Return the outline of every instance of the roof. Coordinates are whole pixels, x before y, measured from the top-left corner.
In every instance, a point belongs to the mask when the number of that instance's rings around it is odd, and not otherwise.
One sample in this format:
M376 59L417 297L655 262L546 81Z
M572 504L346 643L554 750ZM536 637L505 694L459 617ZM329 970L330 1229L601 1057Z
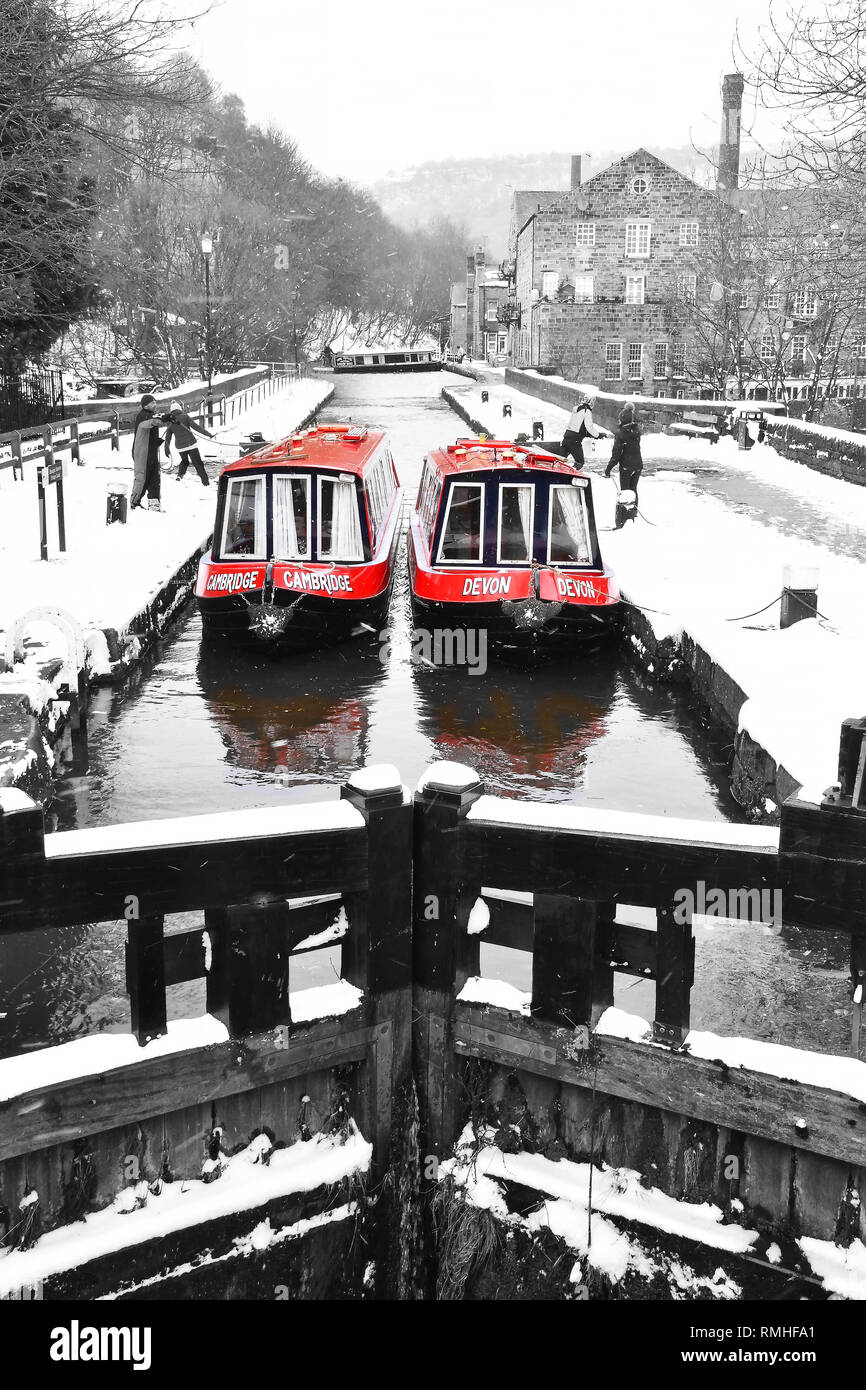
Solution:
M385 432L347 424L329 424L310 429L277 442L264 445L261 449L225 466L221 471L221 476L258 467L311 467L330 468L358 475L386 437Z
M444 476L477 471L496 471L504 468L539 467L547 469L554 468L570 477L586 478L586 474L560 457L534 448L530 445L519 445L507 440L486 440L482 443L478 438L460 438L455 444L432 449L428 456L435 460Z
M369 337L356 328L350 328L332 340L329 345L332 352L346 355L414 351L439 351L438 341L431 335L425 334L410 342L396 331L384 333L378 338Z

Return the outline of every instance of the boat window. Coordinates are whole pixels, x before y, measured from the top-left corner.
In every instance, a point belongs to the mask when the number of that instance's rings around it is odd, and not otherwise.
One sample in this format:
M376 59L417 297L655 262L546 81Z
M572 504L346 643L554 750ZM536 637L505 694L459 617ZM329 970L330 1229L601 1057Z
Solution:
M499 516L498 562L526 563L531 561L533 548L534 485L504 485L500 486Z
M453 484L449 495L448 508L439 549L439 561L478 563L481 559L483 532L482 522L484 485L474 484Z
M280 559L302 560L310 558L309 534L310 530L310 485L308 476L275 476L273 482L273 554Z
M550 490L550 517L548 557L550 563L589 564L592 559L587 516L583 489L570 486L552 486Z
M234 478L229 481L221 550L222 557L239 555L262 559L266 558L264 497L265 493L265 480L263 476L256 477Z
M320 479L319 502L318 550L319 559L338 561L360 561L363 557L362 542L356 491L353 476L346 474L345 481L327 478Z

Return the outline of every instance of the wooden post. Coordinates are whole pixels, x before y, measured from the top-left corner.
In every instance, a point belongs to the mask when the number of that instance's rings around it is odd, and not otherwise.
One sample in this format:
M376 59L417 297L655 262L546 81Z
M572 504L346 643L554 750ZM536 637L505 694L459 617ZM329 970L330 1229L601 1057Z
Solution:
M82 465L79 435L79 425L77 420L70 421L70 432L71 460L80 466Z
M613 1002L613 972L610 965L612 939L613 907L560 894L535 894L532 1013L546 1020L572 1027L583 1025L594 1027L602 1013Z
M342 975L368 992L375 1034L368 1070L368 1100L371 1134L374 1138L373 1177L380 1182L389 1169L393 1120L404 1121L411 1084L412 1000L412 856L413 810L396 768L386 765L361 769L341 789L341 798L358 808L367 825L368 888L364 893L350 895L348 903L349 937L344 939Z
M657 962L655 1019L653 1025L653 1041L678 1046L683 1043L690 1027L690 997L693 966L694 943L692 933L692 912L688 906L668 907L657 907Z
M13 481L17 478L23 481L22 442L20 432L14 432L10 438L13 466Z
M850 800L853 809L866 809L866 718L852 718L844 720L841 727L839 761L840 800L846 801Z
M206 985L207 1011L225 1023L231 1037L238 1038L290 1024L288 910L284 902L258 906L238 906L205 910L205 926L210 938L211 962Z
M65 514L63 477L61 471L55 482L57 507L58 527L58 543L60 552L66 552Z
M126 950L126 970L127 988L130 1000L131 1030L141 1045L167 1032L163 933L164 921L162 914L133 920L128 923Z
M852 992L851 1039L851 1056L860 1059L863 1010L866 997L866 935L853 935L851 943L851 988Z
M16 905L25 899L34 882L39 882L45 871L44 824L42 808L18 788L0 788L0 928L14 931L16 920Z
M48 561L47 526L47 519L46 502L43 467L37 461L37 499L40 534L40 561Z
M119 419L118 413L114 412L111 417L111 446L113 451L119 451L120 444L119 439L120 434Z
M453 1010L460 952L459 938L466 928L466 908L473 895L462 877L461 824L471 806L483 793L483 785L471 769L443 761L429 769L415 798L414 821L413 946L413 1005L416 1079L418 1084L422 1156L444 1159L455 1137L455 1067L453 1041Z

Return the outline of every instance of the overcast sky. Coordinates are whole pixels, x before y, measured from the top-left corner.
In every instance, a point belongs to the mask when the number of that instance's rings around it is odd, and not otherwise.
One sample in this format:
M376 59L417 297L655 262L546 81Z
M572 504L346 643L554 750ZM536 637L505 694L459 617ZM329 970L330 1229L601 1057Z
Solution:
M736 27L747 41L766 18L770 0L621 0L611 5L564 0L492 0L482 5L466 0L224 0L196 26L192 47L222 88L240 95L252 120L274 119L295 139L303 155L322 172L364 182L430 159L556 150L574 152L713 142L718 138L721 76L732 69Z

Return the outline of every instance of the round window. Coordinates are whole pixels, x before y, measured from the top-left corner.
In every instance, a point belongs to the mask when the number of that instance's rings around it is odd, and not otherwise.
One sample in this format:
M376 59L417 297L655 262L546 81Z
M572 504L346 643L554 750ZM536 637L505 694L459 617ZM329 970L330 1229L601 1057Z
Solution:
M648 182L646 178L642 176L637 176L632 182L632 188L634 193L640 195L646 194L648 190Z

